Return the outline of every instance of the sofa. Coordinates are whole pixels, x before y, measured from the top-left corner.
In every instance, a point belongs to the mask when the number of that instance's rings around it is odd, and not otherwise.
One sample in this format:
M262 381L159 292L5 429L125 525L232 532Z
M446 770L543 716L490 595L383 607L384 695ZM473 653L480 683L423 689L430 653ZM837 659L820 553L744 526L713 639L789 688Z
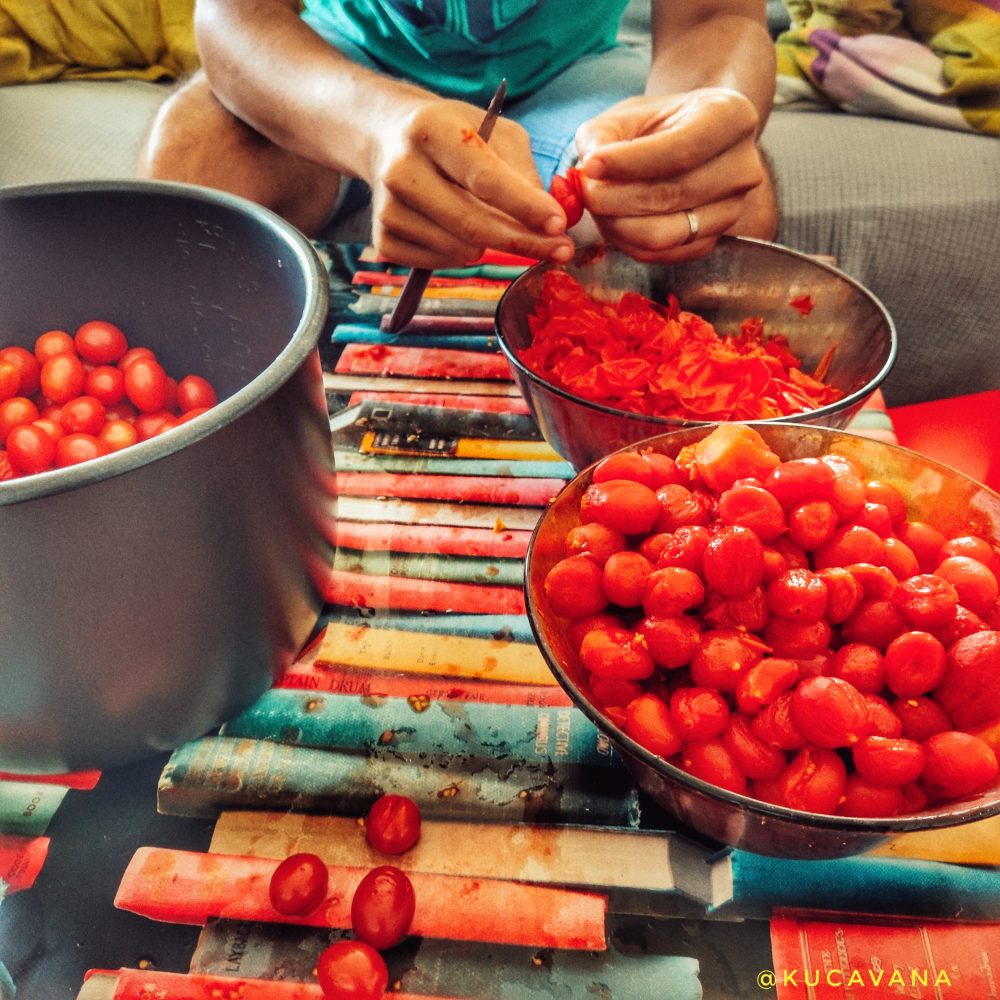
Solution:
M851 113L814 103L806 109L775 108L762 137L777 181L781 216L778 242L805 252L832 258L840 268L873 291L892 314L899 337L899 357L883 389L889 407L1000 388L1000 327L997 306L1000 283L1000 138L901 120ZM154 113L172 84L141 79L55 79L0 87L0 186L82 179L127 178L133 174L136 154ZM631 41L641 39L649 0L632 0L622 30ZM332 240L365 240L368 222L363 210L329 235ZM787 26L782 5L769 7L775 34Z

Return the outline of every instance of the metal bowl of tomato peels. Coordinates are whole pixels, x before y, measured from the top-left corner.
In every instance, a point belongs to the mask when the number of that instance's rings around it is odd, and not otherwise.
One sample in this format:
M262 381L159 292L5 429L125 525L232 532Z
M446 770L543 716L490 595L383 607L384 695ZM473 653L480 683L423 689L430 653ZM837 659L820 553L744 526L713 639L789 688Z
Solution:
M273 683L314 629L332 556L333 458L317 342L325 323L329 294L324 268L312 244L283 220L245 200L191 186L137 181L33 185L0 191L0 350L15 346L29 350L43 331L74 331L93 319L117 324L133 345L150 349L174 379L193 372L211 383L219 399L210 409L164 432L86 461L0 481L0 689L0 770L39 772L108 767L176 747L238 712Z
M575 704L609 739L640 788L688 828L714 841L762 854L806 859L846 856L869 850L897 834L959 826L1000 813L1000 612L996 583L1000 567L1000 495L948 467L905 449L835 429L789 424L720 424L674 431L628 446L577 475L546 510L532 536L525 571L526 608L541 653ZM815 502L806 483L818 464L852 474L865 485L838 476L836 519L819 532L816 519L792 512ZM741 462L709 436L720 428L756 432L779 464L777 475ZM767 539L761 581L748 593L746 525ZM651 466L672 483L656 508L620 477L643 478ZM725 498L699 515L674 477ZM764 532L761 509L776 509L754 489L781 497L782 519ZM806 615L805 584L813 595L816 577L824 580L823 605Z
M578 470L621 446L675 428L727 420L746 420L845 427L888 375L897 355L897 337L892 319L875 296L852 278L825 262L780 245L742 237L723 237L706 257L674 264L643 264L606 245L581 247L570 265L537 264L515 280L502 296L496 315L496 332L514 377L548 443ZM734 351L731 336L741 340Z

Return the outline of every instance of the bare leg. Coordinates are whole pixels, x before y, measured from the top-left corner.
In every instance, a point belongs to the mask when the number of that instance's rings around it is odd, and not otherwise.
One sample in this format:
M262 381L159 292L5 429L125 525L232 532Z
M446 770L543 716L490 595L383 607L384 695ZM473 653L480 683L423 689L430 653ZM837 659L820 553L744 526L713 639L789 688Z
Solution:
M230 113L214 96L203 73L199 72L167 99L154 120L139 158L137 172L140 177L198 184L245 197L275 211L308 235L316 235L333 212L340 181L339 175L280 148Z

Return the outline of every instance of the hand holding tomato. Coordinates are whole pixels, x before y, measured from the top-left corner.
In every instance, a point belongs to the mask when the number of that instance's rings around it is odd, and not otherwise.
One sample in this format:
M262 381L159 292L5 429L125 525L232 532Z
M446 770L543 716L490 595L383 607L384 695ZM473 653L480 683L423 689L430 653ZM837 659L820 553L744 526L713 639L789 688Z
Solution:
M380 123L371 138L371 163L363 173L372 190L373 225L372 240L376 251L385 258L420 268L462 265L479 257L485 248L493 247L539 259L568 260L574 251L555 200L542 188L532 157L528 133L518 124L502 117L498 119L487 144L478 134L484 110L465 101L445 100L409 87L392 97L393 116Z
M731 232L773 239L776 222L776 210L768 176L756 139L761 119L751 100L732 89L712 87L670 96L642 96L622 101L580 127L575 138L587 193L587 205L604 239L640 261L671 261L698 257L709 251L721 234ZM693 239L687 211L695 211L699 230Z

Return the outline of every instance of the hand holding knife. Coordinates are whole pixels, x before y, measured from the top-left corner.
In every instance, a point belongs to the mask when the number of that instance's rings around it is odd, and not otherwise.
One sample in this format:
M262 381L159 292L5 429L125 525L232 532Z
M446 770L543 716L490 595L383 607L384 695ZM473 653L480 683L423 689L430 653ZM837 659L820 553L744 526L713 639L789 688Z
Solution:
M395 306L385 326L386 331L393 333L399 332L414 316L432 273L432 269L413 268L410 272ZM485 142L489 142L495 123L501 112L506 94L506 79L501 81L489 104L484 118L476 134Z

